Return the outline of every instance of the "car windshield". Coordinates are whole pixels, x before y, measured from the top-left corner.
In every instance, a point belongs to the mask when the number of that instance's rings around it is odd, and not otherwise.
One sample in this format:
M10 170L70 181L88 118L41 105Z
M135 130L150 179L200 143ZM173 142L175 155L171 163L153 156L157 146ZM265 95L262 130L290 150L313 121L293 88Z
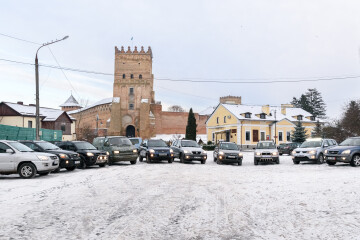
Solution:
M320 141L305 141L305 142L301 144L300 148L310 148L321 147L322 143L322 140L318 140Z
M167 147L167 144L162 140L149 140L148 142L148 146L151 147Z
M260 142L258 143L256 148L259 149L275 149L276 147L276 145L272 142Z
M183 147L194 147L198 148L200 146L194 141L181 141L182 148Z
M283 143L278 146L280 147L284 147L288 145Z
M33 150L25 145L21 143L17 142L9 142L8 144L12 146L14 148L21 152L33 152Z
M227 150L239 150L237 145L234 143L221 143L220 145L220 149Z
M96 148L91 144L87 142L74 142L75 145L77 149L86 150L96 150Z
M360 138L349 138L343 141L343 142L338 145L342 146L360 146Z
M129 139L133 145L138 144L139 144L139 139Z
M58 150L61 149L57 146L51 143L47 142L37 142L38 145L45 150Z
M121 146L131 146L132 144L132 143L128 138L122 137L115 137L113 138L109 138L109 141L110 145Z

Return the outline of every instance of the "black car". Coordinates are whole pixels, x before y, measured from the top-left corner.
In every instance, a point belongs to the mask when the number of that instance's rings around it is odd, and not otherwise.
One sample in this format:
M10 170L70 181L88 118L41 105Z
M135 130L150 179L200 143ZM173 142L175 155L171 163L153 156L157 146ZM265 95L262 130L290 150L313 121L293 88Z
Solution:
M149 140L144 140L140 147L139 152L139 159L141 162L145 158L147 163L149 163L157 161L161 161L165 160L169 162L167 163L172 163L174 158L173 150L162 140L158 139L151 139Z
M298 148L301 144L300 143L290 142L288 143L281 143L278 147L279 155L287 154L290 155L294 149Z
M218 146L216 146L213 153L213 157L214 161L218 164L227 163L237 163L239 166L242 165L243 155L240 151L239 147L234 143L232 142L220 142Z
M328 165L335 165L336 163L337 162L350 163L350 165L356 167L356 166L360 166L360 137L352 137L347 139L341 143L337 146L330 149L325 150L325 159Z
M68 170L68 171L72 171L81 164L81 159L78 153L72 151L68 151L64 150L53 144L45 141L37 141L23 140L19 142L27 146L36 152L44 152L51 153L57 155L60 160L59 167L53 172L59 172L61 168L64 168Z
M103 168L108 161L108 156L106 152L100 151L96 149L93 145L85 141L64 141L66 142L62 142L56 143L59 147L65 150L73 151L78 153L80 155L81 161L81 168L86 168L87 166L98 165Z

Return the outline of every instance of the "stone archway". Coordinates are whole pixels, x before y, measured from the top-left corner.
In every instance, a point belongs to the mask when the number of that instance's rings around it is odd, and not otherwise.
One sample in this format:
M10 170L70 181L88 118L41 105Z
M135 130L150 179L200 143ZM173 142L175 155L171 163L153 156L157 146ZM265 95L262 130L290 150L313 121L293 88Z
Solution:
M126 137L135 137L135 127L132 125L128 125L126 128Z

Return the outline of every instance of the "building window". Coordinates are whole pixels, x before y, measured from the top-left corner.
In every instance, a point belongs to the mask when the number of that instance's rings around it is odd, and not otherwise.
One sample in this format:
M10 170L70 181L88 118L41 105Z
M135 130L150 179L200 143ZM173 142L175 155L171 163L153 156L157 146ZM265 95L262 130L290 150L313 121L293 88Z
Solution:
M251 118L251 113L245 113L245 118Z
M278 137L279 141L283 141L283 132L278 132Z
M260 119L265 119L266 117L267 116L263 113L261 114L260 115Z
M246 131L245 141L246 139L246 141L250 141L251 137L250 139L250 131Z
M265 131L264 133L263 131L259 133L261 134L260 139L261 141L265 141Z
M63 123L61 126L61 131L64 133L66 130L66 125Z
M226 116L224 116L224 123L226 123Z
M134 77L133 73L132 75L131 73L130 78L133 79Z
M142 75L140 73L139 78L140 79L142 79Z
M215 142L215 133L212 133L212 141Z
M129 89L129 94L132 95L134 94L134 89L135 88L131 87Z
M219 117L217 117L216 122L217 120L217 124L219 124Z
M315 116L310 116L310 120L313 121L315 121Z
M131 103L129 105L129 110L134 110L134 105L135 104Z
M126 75L124 74L123 73L122 78L125 79Z
M291 140L291 132L288 131L287 133L287 137L286 137L288 142L292 141Z
M28 121L28 128L32 128L32 121Z
M303 119L302 115L298 115L297 117L297 121L298 119L299 121L303 120Z

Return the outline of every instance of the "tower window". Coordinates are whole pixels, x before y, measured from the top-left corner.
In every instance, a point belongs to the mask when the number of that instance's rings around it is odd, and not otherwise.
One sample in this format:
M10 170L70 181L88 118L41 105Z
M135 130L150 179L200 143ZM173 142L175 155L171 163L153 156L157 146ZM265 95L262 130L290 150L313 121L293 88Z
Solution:
M134 89L135 88L131 87L129 89L129 94L132 95L134 94Z
M134 110L134 105L135 104L131 103L129 105L129 110Z
M139 78L140 79L142 79L142 75L140 73Z
M125 74L124 75L123 73L122 78L125 79Z
M132 80L134 77L134 75L132 74L130 76Z

